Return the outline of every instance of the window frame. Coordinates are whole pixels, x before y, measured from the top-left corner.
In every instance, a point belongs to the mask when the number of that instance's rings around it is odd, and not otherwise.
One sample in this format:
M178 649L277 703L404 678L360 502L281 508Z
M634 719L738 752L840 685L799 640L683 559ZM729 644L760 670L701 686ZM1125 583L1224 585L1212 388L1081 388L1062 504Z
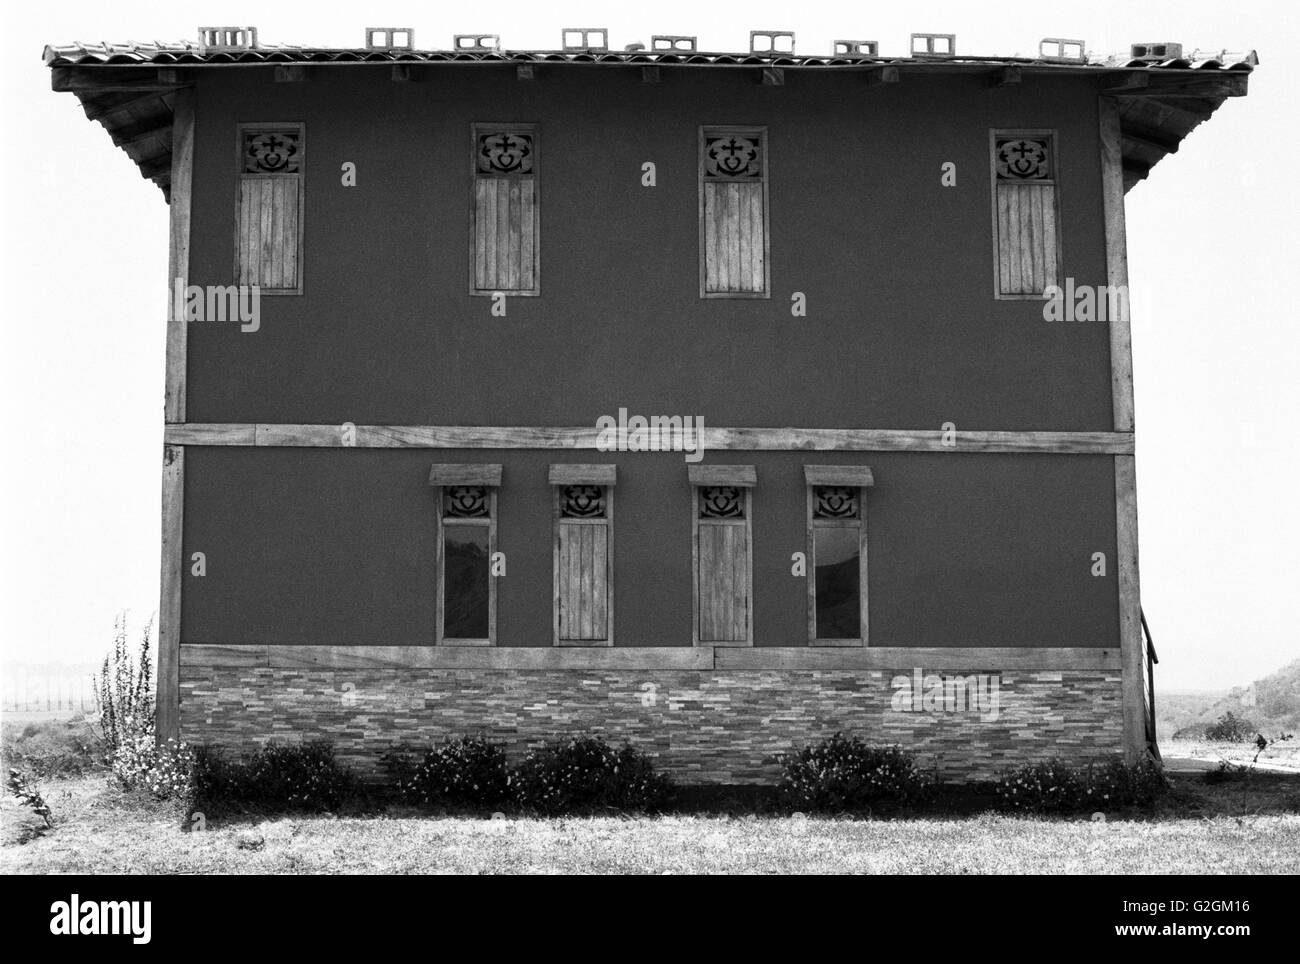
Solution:
M850 647L865 648L869 643L868 491L875 484L870 467L859 465L804 465L807 527L807 633L809 647ZM816 530L831 528L857 528L859 559L859 636L854 638L829 638L817 636L816 579ZM818 487L858 488L858 518L853 520L819 519L815 516L815 492Z
M699 125L697 132L698 236L699 294L701 299L770 299L772 291L769 187L770 181L770 149L768 127L764 125ZM707 271L705 179L705 150L708 137L727 133L759 136L762 147L762 170L761 174L763 213L763 288L759 291L707 291Z
M692 523L692 646L754 646L753 556L752 495L756 480L756 471L753 465L690 465L687 470L692 492L691 505ZM729 526L744 527L746 536L746 637L742 640L702 640L700 630L701 606L700 532L702 526ZM743 495L743 518L738 520L730 519L701 519L701 489L715 486L727 486L740 488Z
M616 464L560 463L549 466L548 478L552 491L553 528L552 537L553 559L552 630L552 646L557 647L590 648L613 647L615 638L614 577L614 494L617 478ZM561 636L561 600L560 547L561 527L599 524L606 528L605 573L606 633L604 639L569 639ZM564 488L572 485L600 486L604 491L606 515L597 519L572 518L563 516Z
M436 592L435 615L435 646L492 647L497 646L497 577L492 574L492 561L497 550L497 526L498 492L501 481L501 466L497 464L452 464L442 463L433 465L429 482L434 491L437 506L435 530L435 570ZM445 632L446 586L446 555L445 536L448 526L486 527L488 531L488 638L447 637ZM463 485L484 486L488 491L488 515L486 519L453 517L446 516L446 489Z
M1043 293L1003 293L1001 289L1001 252L998 204L996 145L1000 137L1014 136L1030 138L1047 138L1049 143L1052 177L1049 182L1041 181L1035 183L1051 185L1054 220L1057 273L1055 284L1063 285L1065 276L1061 211L1061 197L1060 160L1061 145L1059 131L1055 128L1010 128L996 127L989 129L988 152L992 237L992 262L994 299L1000 301L1043 301Z
M297 184L297 202L298 206L296 247L297 285L292 288L270 288L258 285L259 296L301 296L304 292L305 263L305 191L307 151L306 122L269 122L236 122L233 254L233 284L240 285L241 263L240 224L242 218L241 187L246 178L259 176L244 173L244 137L247 132L295 129L299 137L298 172L293 175Z
M540 123L497 123L471 122L470 127L469 150L470 168L469 177L468 291L471 297L492 297L500 293L508 297L540 297L542 264L540 246L541 201ZM482 174L478 169L478 137L483 133L516 131L529 134L532 139L533 163L531 178L533 189L533 226L532 235L533 287L528 289L477 288L476 260L478 243L478 224L476 190L479 178L506 179L511 175Z

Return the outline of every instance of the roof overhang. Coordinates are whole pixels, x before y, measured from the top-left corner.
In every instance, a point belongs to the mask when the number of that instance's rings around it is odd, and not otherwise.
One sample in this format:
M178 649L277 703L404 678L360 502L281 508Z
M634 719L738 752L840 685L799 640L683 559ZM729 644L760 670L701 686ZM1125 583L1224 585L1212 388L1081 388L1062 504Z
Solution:
M89 119L99 121L145 176L170 195L172 98L176 88L193 85L203 71L273 67L283 79L301 79L315 69L390 69L395 79L412 79L414 73L444 66L496 65L603 68L738 69L758 71L765 84L785 70L829 70L863 75L864 85L905 81L908 76L940 73L985 75L991 88L1023 83L1037 76L1073 75L1094 78L1099 94L1118 100L1122 129L1125 191L1147 177L1151 169L1229 98L1246 95L1249 75L1259 61L1253 51L1244 57L1196 60L1076 62L1066 63L1014 57L906 58L653 51L439 51L344 49L268 46L235 50L212 50L187 42L174 44L76 45L44 48L44 61L52 70L52 89L76 93Z

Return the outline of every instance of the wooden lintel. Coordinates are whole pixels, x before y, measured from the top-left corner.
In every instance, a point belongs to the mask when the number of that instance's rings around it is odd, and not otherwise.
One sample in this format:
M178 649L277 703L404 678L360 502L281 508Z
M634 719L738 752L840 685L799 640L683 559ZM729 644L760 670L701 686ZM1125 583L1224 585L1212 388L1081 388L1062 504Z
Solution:
M53 67L51 73L51 88L57 92L165 91L176 88L178 84L160 80L160 71L156 68L123 67L116 65L99 65L95 66L75 66Z
M274 69L274 80L278 83L298 83L305 82L310 79L309 68L302 64L277 64Z
M217 446L472 449L600 450L604 438L598 427L353 425L297 424L194 424L167 424L164 437L167 443ZM761 428L705 427L699 433L699 446L705 451L800 451L837 452L912 451L949 454L980 453L1133 454L1133 435L1123 432L959 431L955 438L941 430Z
M990 86L998 88L1022 84L1022 70L1020 66L1011 65L995 69L990 76Z
M419 82L422 78L422 72L416 69L410 64L396 64L392 66L390 78L394 82Z
M759 83L763 86L784 86L785 82L785 76L784 69L780 67L766 66L761 69L759 76Z
M869 71L867 75L867 81L869 85L891 84L900 82L901 76L898 66L894 65L886 65Z
M516 68L516 79L519 81L532 81L537 79L536 65L532 64L519 64Z
M657 83L661 82L661 73L659 65L643 65L641 69L641 77L643 83Z

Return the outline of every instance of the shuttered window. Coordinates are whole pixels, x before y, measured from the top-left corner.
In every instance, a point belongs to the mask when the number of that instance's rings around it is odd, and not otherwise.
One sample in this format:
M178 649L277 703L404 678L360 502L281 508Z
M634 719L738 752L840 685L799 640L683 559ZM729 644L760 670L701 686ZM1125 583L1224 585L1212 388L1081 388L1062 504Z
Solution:
M237 232L235 246L236 284L258 286L263 294L300 294L303 289L303 179L305 167L305 137L303 124L242 124L238 128L239 159L237 193Z
M436 643L440 645L496 645L496 587L492 568L496 545L497 490L500 484L501 468L500 464L436 464L429 475L438 505L436 534L437 562Z
M701 465L688 468L693 490L693 519L695 560L694 643L699 644L724 643L752 645L752 489L756 478L753 466Z
M707 127L700 129L700 184L699 189L701 297L769 297L769 251L767 205L767 136L765 128Z
M540 283L538 183L539 157L536 125L477 125L473 126L473 184L471 240L471 294L487 295L499 292L515 295L534 296L539 294Z
M805 466L808 513L808 631L810 645L831 646L865 646L868 638L867 587L866 491L873 483L871 471L865 466Z
M1060 284L1060 239L1057 200L1055 138L1050 131L994 131L991 135L991 158L994 204L996 291L998 297L1040 297L1048 286Z
M550 481L554 488L554 644L559 645L613 645L612 551L613 500L615 465L551 465Z

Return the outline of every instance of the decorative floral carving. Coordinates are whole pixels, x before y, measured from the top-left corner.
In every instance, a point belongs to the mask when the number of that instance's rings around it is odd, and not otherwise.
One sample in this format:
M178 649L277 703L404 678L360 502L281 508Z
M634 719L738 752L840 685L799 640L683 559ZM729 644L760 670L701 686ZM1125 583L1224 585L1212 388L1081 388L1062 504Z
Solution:
M496 132L478 135L478 171L488 174L530 174L533 170L533 138L531 134L515 132Z
M996 177L1001 180L1048 180L1052 178L1049 150L1049 141L1044 138L1000 138L996 141L995 160Z
M244 172L258 174L295 174L299 172L299 159L300 133L293 130L275 130L271 131L247 131L244 135Z
M732 133L723 135L707 137L705 145L705 178L742 179L753 179L761 177L762 169L761 147L757 135L747 136Z
M447 517L464 518L481 518L489 516L489 502L487 486L450 486L445 489L445 512Z
M569 518L603 518L606 513L605 487L596 485L570 485L564 487L562 495L562 516Z
M829 486L817 486L814 490L814 517L828 519L854 519L858 517L859 490L855 487Z
M736 486L707 486L700 489L700 517L710 519L743 518L744 501L741 488Z

